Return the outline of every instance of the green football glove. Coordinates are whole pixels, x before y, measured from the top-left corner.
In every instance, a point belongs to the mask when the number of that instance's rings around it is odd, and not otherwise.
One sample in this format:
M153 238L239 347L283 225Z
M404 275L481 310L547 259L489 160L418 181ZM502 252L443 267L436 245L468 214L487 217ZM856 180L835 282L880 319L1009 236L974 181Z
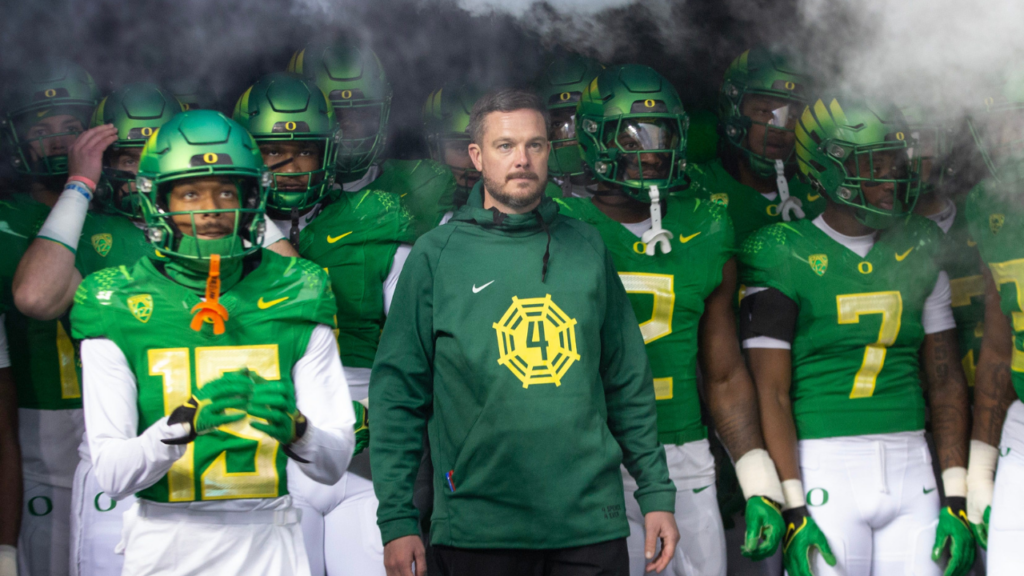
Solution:
M265 423L258 420L251 422L252 427L265 433L283 445L288 445L301 438L307 426L306 419L297 409L293 386L277 381L270 382L261 379L257 383L245 411L252 417L262 419Z
M810 563L810 555L813 548L817 548L828 565L835 566L836 560L823 533L808 513L806 505L783 512L783 516L786 526L786 531L783 541L783 555L785 568L789 576L813 576Z
M247 405L253 390L253 382L246 371L225 374L219 378L206 383L182 405L175 409L168 418L168 424L190 424L191 434L182 438L161 440L166 444L174 445L191 443L199 435L206 434L218 427L244 418ZM226 413L227 409L235 409L230 413Z
M990 520L991 506L987 506L985 510L982 523L971 523L972 531L983 550L987 550L987 545L989 525Z
M355 447L353 455L356 455L368 448L370 440L369 419L368 408L358 401L352 401L356 419L354 427L355 433Z
M975 541L966 512L966 498L960 497L946 497L946 504L940 512L935 543L932 553L932 561L939 562L944 551L949 547L949 559L943 576L964 576L972 568L975 557Z
M745 515L747 528L745 542L741 549L741 554L754 561L758 561L771 557L777 549L785 530L785 524L778 504L763 496L754 496L747 500Z

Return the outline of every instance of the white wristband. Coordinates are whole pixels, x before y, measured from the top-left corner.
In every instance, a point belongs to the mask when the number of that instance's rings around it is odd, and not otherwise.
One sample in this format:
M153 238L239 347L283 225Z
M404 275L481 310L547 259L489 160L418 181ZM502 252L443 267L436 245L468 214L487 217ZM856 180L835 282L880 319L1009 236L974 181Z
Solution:
M262 247L267 248L278 241L286 239L274 221L268 217L264 219L265 225L266 226L262 244Z
M966 497L967 493L967 469L963 467L952 467L942 471L941 475L945 497Z
M38 237L45 238L63 244L75 254L90 202L80 189L85 189L84 185L77 182L70 182L65 187L58 200L38 232Z
M999 453L998 449L982 441L972 440L970 444L969 462L966 476L967 494L967 507L968 519L973 523L978 524L982 523L985 510L991 505L994 489L994 479Z
M798 479L791 479L782 482L782 489L785 499L782 509L785 510L806 506L806 499L802 481Z
M744 454L735 464L735 468L738 480L745 499L757 496L763 496L779 503L783 503L783 490L774 463L765 449L753 449Z
M17 576L17 548L10 545L0 545L0 576Z

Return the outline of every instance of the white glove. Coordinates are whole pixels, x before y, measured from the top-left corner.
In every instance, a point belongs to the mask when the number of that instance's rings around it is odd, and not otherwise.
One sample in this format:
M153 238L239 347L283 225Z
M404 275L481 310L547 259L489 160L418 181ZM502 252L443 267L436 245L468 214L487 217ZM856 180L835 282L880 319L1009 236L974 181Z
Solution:
M0 576L18 576L17 565L17 548L9 545L0 545Z

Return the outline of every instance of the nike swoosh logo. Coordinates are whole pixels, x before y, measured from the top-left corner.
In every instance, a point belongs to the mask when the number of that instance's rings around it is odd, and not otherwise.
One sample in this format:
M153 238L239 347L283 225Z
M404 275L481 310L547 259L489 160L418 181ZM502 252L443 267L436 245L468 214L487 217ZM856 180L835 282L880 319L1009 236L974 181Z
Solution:
M18 233L14 231L6 221L0 221L0 232L1 232L22 238L27 238L27 236Z
M693 493L699 493L705 490L711 486L709 485L710 486L700 487L702 488L693 489Z
M808 202L812 202L817 200L822 197L821 196L820 194L809 194L807 197Z
M977 242L972 240L973 239L968 239L967 242L968 247L975 247L977 246Z
M682 243L686 243L688 242L697 236L701 234L701 232L697 232L697 233L685 237L681 235L680 234L679 239Z
M262 297L258 300L257 305L259 309L267 309L275 305L285 301L289 299L289 297L284 297L266 302Z
M49 108L48 110L44 110L37 113L37 117L40 118L44 116L50 112Z
M495 280L493 280L489 282L479 287L478 287L474 284L472 288L472 290L474 294L478 293L492 284Z
M353 231L349 231L349 232L342 234L341 235L332 237L333 236L328 235L327 238L328 243L332 244L349 235L353 233Z
M895 257L898 262L902 262L910 253L913 249L913 247L901 254L895 254Z
M930 493L935 491L937 488L933 488L929 489L923 488L923 493L926 494L930 494Z

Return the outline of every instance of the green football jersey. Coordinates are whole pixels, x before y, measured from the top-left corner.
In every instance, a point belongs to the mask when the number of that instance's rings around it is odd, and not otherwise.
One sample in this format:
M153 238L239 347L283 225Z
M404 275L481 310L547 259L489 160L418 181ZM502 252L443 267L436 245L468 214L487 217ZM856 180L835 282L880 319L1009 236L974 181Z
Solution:
M372 182L364 187L360 192L368 190L381 191L396 194L413 218L412 229L417 237L436 227L440 222L446 212L453 210L456 181L450 169L443 164L430 160L387 160L381 164L381 174Z
M75 339L108 338L122 350L138 382L139 434L185 402L198 388L226 372L247 368L267 380L291 383L292 368L304 354L315 324L331 324L337 309L325 274L314 264L300 258L284 258L264 249L259 266L219 297L229 314L223 335L214 335L212 323L195 332L190 326L193 306L200 302L200 295L176 283L158 270L160 263L146 257L130 267L109 268L86 277L76 293L71 316ZM286 457L277 441L250 426L250 416L197 438L163 478L137 495L142 498L162 502L278 497L287 493Z
M663 218L663 227L675 234L671 253L646 256L644 243L620 223L609 218L586 198L566 198L558 200L561 214L579 219L596 227L611 254L640 325L653 375L657 404L659 441L664 444L680 444L706 438L707 431L701 420L701 409L696 380L698 328L707 297L722 282L722 267L734 252L734 240L731 222L724 208L705 200L670 197Z
M400 243L415 242L411 216L395 194L371 190L341 194L301 231L299 251L303 257L314 262L328 273L337 302L338 313L335 330L343 366L348 367L371 368L385 319L383 299L383 284L391 270L394 256Z
M864 259L826 234L809 220L777 224L758 231L741 248L741 280L748 286L776 288L796 303L799 309L792 351L791 397L798 438L806 439L922 430L924 426L925 406L920 384L919 351L925 336L922 320L923 306L938 279L942 232L932 221L914 215L901 225L882 232Z
M729 215L733 222L737 243L741 245L748 236L760 228L782 221L778 208L778 199L770 200L750 187L742 184L726 171L720 157L703 164L692 163L688 165L687 174L691 180L690 187L678 193L684 197L694 196L727 206ZM810 221L824 211L827 200L795 176L789 180L790 195L801 200L806 219Z
M1001 310L1010 319L1014 337L1014 345L1011 367L1011 378L1018 397L1024 399L1024 298L1024 210L1018 190L1011 187L1002 187L993 180L986 180L975 187L968 196L966 203L966 217L971 238L976 242L983 262L988 266L999 289Z
M971 237L963 204L959 204L953 224L945 237L942 267L947 273L949 277L952 296L952 308L957 327L957 333L961 360L965 376L973 394L976 364L979 357L983 333L983 326L985 303L985 283L980 271L981 259L975 243Z
M70 336L70 327L67 315L57 320L39 321L21 314L13 305L11 287L17 265L48 215L50 208L25 194L17 194L0 203L0 254L0 280L7 311L5 324L12 361L12 369L18 393L19 407L46 410L81 409L80 362ZM83 276L101 267L131 263L151 250L141 231L125 218L89 213L86 218L76 255L76 267Z

